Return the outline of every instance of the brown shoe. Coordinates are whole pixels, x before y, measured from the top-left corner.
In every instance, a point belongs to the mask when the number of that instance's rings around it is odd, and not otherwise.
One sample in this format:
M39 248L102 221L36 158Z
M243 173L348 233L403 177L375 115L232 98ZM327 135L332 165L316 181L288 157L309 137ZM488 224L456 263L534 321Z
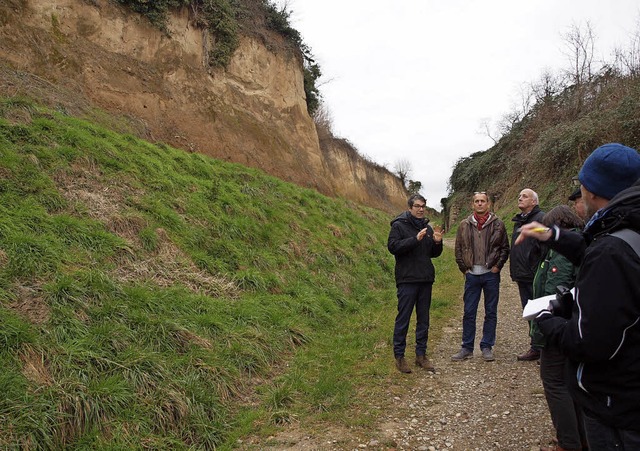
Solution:
M415 360L415 364L419 367L420 367L428 371L435 372L435 368L428 358L424 355L417 355Z
M404 357L397 357L396 360L396 366L399 371L403 373L411 373L412 371Z
M523 354L517 356L517 360L520 361L531 361L538 360L540 357L540 351L532 348Z
M544 447L539 447L540 451L582 451L582 448L578 449L567 449L563 448L558 445L551 445Z

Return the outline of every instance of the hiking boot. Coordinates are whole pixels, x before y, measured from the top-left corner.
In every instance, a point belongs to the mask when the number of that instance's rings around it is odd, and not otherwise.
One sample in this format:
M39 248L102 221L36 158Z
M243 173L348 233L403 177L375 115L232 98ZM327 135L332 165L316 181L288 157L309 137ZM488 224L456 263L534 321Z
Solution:
M517 360L520 361L531 361L538 360L540 357L540 351L532 348L531 347L528 351L523 354L517 356Z
M417 355L416 358L415 363L417 366L422 368L428 371L435 372L435 368L430 361L425 355Z
M456 361L462 361L473 357L473 351L469 350L465 348L461 348L461 349L458 353L454 354L451 358L451 360Z
M482 355L482 359L483 357L484 361L494 361L495 359L494 355L491 348L485 348L481 349Z
M411 373L412 371L404 357L396 357L396 366L399 371L403 373Z

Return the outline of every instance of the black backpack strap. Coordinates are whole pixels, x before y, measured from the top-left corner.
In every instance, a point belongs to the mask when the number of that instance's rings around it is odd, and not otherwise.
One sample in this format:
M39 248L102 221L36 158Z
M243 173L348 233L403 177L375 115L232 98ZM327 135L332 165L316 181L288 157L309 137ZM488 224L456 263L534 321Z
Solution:
M627 229L621 229L615 232L610 234L610 235L621 239L631 246L638 256L640 257L640 233L637 232L631 229L625 228Z

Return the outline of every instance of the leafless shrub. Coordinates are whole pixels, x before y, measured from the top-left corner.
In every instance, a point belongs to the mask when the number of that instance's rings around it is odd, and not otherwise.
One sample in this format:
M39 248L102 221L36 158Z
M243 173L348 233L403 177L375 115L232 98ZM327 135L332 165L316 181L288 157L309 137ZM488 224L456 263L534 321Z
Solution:
M404 158L396 161L394 165L394 171L395 173L401 181L404 186L411 175L412 171L412 167L410 161Z
M596 36L590 22L588 21L583 25L572 24L568 32L563 35L567 50L565 54L567 56L570 66L566 72L574 85L581 85L591 80L594 73L593 61L594 57Z
M640 16L636 21L636 29L632 34L627 48L618 48L614 49L614 66L621 74L630 76L634 78L640 76Z
M476 133L489 137L493 141L494 145L498 143L499 137L493 127L491 119L488 117L482 117L479 122L478 132Z
M333 131L333 120L331 114L326 105L322 104L314 113L313 118L316 128L318 135L320 141L331 139L335 137Z
M537 105L547 103L555 98L565 88L563 79L560 75L554 74L551 70L547 68L542 73L539 80L531 83L531 92Z

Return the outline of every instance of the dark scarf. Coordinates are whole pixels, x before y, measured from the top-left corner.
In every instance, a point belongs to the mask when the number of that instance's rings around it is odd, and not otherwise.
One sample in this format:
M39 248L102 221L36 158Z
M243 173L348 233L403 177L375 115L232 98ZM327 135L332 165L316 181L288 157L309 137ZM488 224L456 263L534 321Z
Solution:
M414 226L420 230L421 230L426 227L427 223L424 218L417 218L412 215L410 215L411 222L412 222Z
M480 216L479 217L475 211L473 215L477 222L477 227L479 231L481 230L491 214L488 211L484 216Z

